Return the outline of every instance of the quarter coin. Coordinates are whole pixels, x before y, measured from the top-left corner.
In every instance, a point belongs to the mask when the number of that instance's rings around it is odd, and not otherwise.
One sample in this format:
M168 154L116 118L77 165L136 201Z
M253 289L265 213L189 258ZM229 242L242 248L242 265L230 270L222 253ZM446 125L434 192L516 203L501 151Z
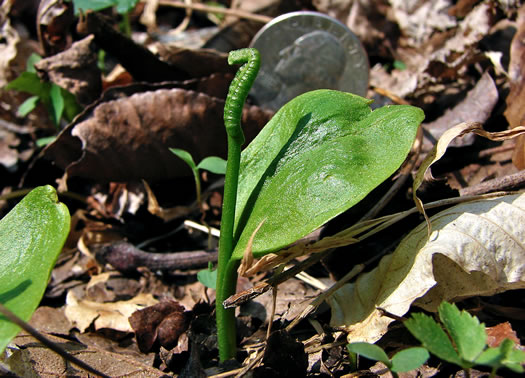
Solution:
M336 19L317 12L300 11L281 15L264 26L255 36L250 45L261 52L261 65L259 73L250 93L255 102L260 106L273 110L277 110L288 101L301 94L316 89L335 89L363 96L367 94L369 75L369 67L367 54L357 36L347 27Z

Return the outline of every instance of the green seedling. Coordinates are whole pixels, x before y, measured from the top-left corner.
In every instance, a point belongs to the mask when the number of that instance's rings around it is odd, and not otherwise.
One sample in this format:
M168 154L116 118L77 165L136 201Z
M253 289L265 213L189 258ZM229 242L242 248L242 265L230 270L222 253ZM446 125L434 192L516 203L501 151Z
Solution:
M397 373L407 372L418 368L428 360L429 354L425 348L417 347L408 348L397 353L390 360L384 350L377 345L364 342L349 343L347 346L348 351L369 359L382 362L392 371L394 377L398 377Z
M186 163L191 169L194 177L196 189L197 201L199 208L202 208L202 199L201 184L199 170L203 169L216 174L225 174L226 170L226 162L224 159L214 156L204 158L199 164L195 164L194 160L190 153L182 149L170 148L170 151L173 153Z
M40 302L47 286L51 271L61 250L69 231L70 223L70 218L68 210L64 204L58 202L55 190L50 186L42 186L34 189L0 221L0 302L24 321L28 321ZM0 354L12 338L16 336L20 328L0 315Z
M69 122L79 113L81 109L73 95L66 90L53 83L41 81L35 70L34 64L42 58L38 55L33 53L28 59L26 66L26 71L14 80L7 84L6 89L11 90L16 90L29 93L33 95L20 105L17 111L19 116L23 117L32 112L39 102L43 103L48 111L53 122L58 127L63 116Z
M245 253L251 253L255 257L278 251L303 237L356 204L397 170L409 152L424 114L420 109L406 105L388 106L372 111L369 106L370 100L352 94L330 90L319 90L306 93L292 100L281 108L259 134L241 154L244 137L240 122L244 101L257 74L260 63L259 52L253 48L229 52L229 64L242 64L231 85L225 104L224 118L228 141L228 154L219 245L216 308L219 354L222 361L236 357L236 339L234 309L224 309L223 301L235 292L238 266Z
M202 270L197 273L197 279L205 286L212 289L216 289L217 274L217 270L216 269L214 270L211 262L209 262L208 267L208 269Z
M431 353L443 360L459 366L468 373L468 369L476 365L488 366L492 368L491 376L495 376L497 369L504 367L521 374L524 370L521 364L525 362L525 352L515 349L512 340L506 339L497 347L487 347L486 341L487 337L484 324L480 323L478 319L465 311L461 311L453 304L443 302L438 309L439 317L443 328L432 318L424 314L415 314L404 323L408 329L422 344Z
M95 12L109 8L115 6L118 14L122 15L123 20L121 26L121 28L125 35L130 36L131 34L131 29L129 17L129 13L133 10L138 2L138 0L72 0L75 8L75 14L78 15L80 10L85 11L90 10Z

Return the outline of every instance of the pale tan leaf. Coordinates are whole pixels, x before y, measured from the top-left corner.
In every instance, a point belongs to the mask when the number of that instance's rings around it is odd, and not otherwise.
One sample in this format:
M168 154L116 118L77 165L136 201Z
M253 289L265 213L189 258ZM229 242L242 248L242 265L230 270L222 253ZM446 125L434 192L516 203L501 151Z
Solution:
M383 258L376 269L359 277L355 283L342 286L329 301L332 311L331 326L344 326L349 333L347 340L375 342L385 333L392 319L382 315L378 307L398 316L403 316L413 304L433 312L442 300L454 300L469 296L490 295L507 290L525 287L525 230L522 226L525 222L525 194L521 194L461 204L441 212L431 218L433 232L428 239L425 223L413 230L400 244L394 253Z
M127 301L121 301L109 303L100 303L86 300L78 299L75 295L73 291L69 291L66 298L65 314L69 321L73 324L83 333L94 321L95 329L108 328L123 332L133 332L128 320L132 313L143 308L156 304L158 301L150 294L140 294L133 298Z
M266 219L263 219L253 232L249 240L245 250L240 264L238 270L238 274L241 276L246 276L247 270L251 268L254 263L254 259L252 251L252 247L253 241L257 233L264 223Z

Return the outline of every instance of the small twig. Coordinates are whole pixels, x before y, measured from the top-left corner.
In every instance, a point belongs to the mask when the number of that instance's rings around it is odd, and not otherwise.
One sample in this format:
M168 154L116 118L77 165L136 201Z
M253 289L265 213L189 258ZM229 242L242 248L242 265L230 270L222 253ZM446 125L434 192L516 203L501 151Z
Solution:
M488 156L491 156L500 153L511 151L515 149L515 144L511 143L507 144L495 147L486 149L479 152L478 157L481 158Z
M187 5L186 10L185 18L183 20L175 29L172 33L172 35L175 35L180 33L184 31L188 26L191 20L191 18L193 11L191 7L193 1L189 0L183 0L185 1L185 5Z
M190 220L185 220L184 222L184 226L189 227L187 228L195 229L202 232L210 234L212 236L216 237L220 237L220 230L216 228L208 226L208 227L195 222Z
M203 250L188 251L180 252L156 253L143 251L129 243L122 241L111 244L102 247L97 254L97 258L112 265L115 269L123 272L130 271L134 271L139 267L146 267L151 270L157 270L172 271L178 269L188 269L206 265L210 262L215 262L217 259L217 251L212 251L208 252Z
M205 5L197 3L187 4L175 1L169 0L160 0L159 4L166 6L170 6L179 8L190 9L210 13L216 13L228 15L263 23L269 23L273 18L267 16L259 15L244 11L240 10L210 6Z
M464 188L460 189L459 192L461 196L476 195L488 193L496 191L508 190L515 189L519 189L525 185L525 169L516 173L486 181L481 183Z
M0 313L13 323L17 325L47 347L65 359L85 370L100 377L110 377L94 368L67 352L61 347L44 336L38 331L20 318L2 304L0 302Z

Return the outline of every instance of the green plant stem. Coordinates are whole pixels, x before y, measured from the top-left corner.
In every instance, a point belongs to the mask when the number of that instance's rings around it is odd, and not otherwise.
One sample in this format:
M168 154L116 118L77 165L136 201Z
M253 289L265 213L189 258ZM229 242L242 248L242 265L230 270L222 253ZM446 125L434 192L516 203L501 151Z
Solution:
M200 210L202 211L202 205L201 188L201 184L199 174L199 170L197 169L192 169L194 177L196 189L196 196L197 204Z
M223 305L223 301L235 293L237 278L237 274L236 270L228 271L229 263L233 250L233 237L236 197L237 193L241 146L228 136L228 157L226 173L221 224L221 230L219 242L218 267L216 299L217 334L218 334L219 352L220 360L223 361L235 357L236 349L236 329L234 308L225 309Z
M239 175L241 148L245 140L241 125L241 116L244 103L257 74L260 63L260 57L258 51L254 49L243 49L230 52L228 60L229 64L244 64L237 73L230 86L224 109L224 122L228 137L228 152L223 201L221 224L221 232L219 242L218 265L216 300L216 309L217 331L220 361L224 361L236 357L236 329L234 309L225 309L223 305L224 300L235 293L237 278L237 263L229 263L234 249L234 230L235 212Z

